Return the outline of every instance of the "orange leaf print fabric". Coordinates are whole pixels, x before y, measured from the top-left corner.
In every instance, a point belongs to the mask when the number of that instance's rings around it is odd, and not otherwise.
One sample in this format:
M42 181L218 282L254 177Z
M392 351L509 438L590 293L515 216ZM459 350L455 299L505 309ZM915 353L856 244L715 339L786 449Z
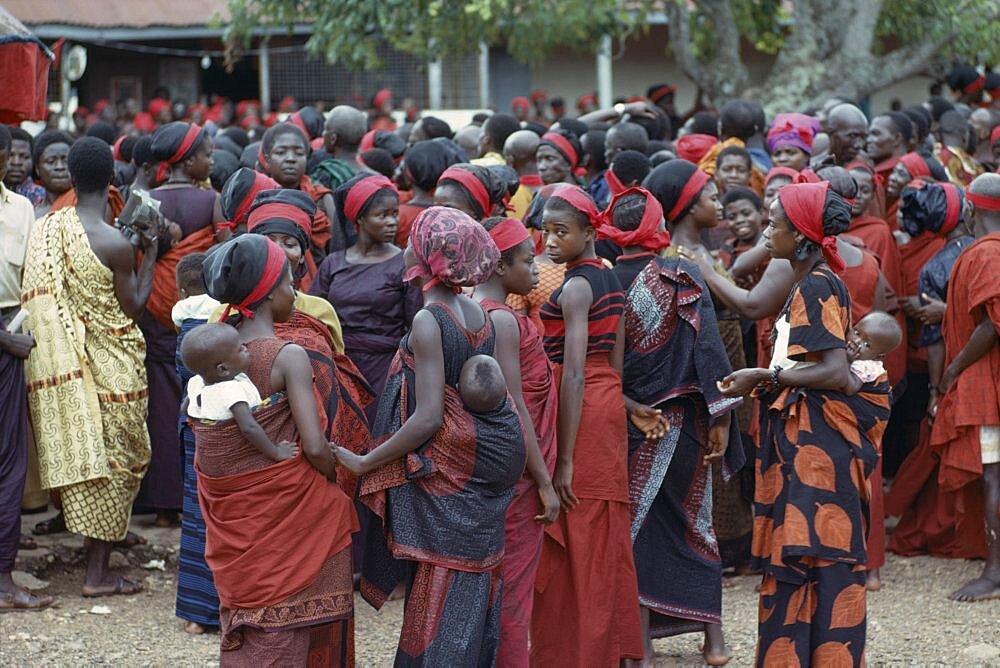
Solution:
M854 664L853 657L847 645L843 643L834 641L830 641L822 644L813 651L812 658L812 663L816 666L821 666L825 668L851 668Z
M818 505L815 516L815 529L819 540L822 545L847 552L851 552L851 539L853 531L853 524L845 511L837 505L831 503Z
M866 612L866 588L861 585L850 585L842 590L835 599L832 607L830 629L849 628L857 626L865 620Z
M793 640L786 638L778 638L771 643L767 650L762 663L767 668L797 668L801 665L795 651L795 644Z
M796 474L803 483L814 487L832 492L836 492L836 471L832 459L821 448L811 445L805 445L799 447L795 457L794 466Z
M808 522L802 512L794 505L786 506L784 522L782 525L783 531L783 545L802 545L807 546L811 544ZM781 546L773 546L773 549L780 551Z
M852 445L857 446L861 445L857 416L853 410L844 402L836 399L828 399L823 406L823 418L827 425L836 430Z
M788 305L786 313L790 327L788 351L788 357L792 359L815 359L817 353L827 350L844 348L850 321L850 299L846 286L828 269L816 269L800 281Z

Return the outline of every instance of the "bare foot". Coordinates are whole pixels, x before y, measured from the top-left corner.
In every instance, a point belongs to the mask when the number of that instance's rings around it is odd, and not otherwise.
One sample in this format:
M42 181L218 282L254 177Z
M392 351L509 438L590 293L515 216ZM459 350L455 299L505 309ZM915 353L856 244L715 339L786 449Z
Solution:
M30 536L23 534L20 535L18 546L18 550L33 550L38 548L37 542Z
M992 580L987 577L983 576L970 581L961 588L948 596L949 600L964 602L973 602L1000 598L1000 584Z
M722 585L721 585L723 589L728 588L732 588L736 586L734 577L730 576L731 577L724 576L722 579Z
M143 586L119 576L115 576L106 581L95 585L85 584L82 588L82 596L90 598L121 595L132 595L137 594L143 591Z
M205 627L197 623L193 622L187 622L184 627L184 631L190 634L195 635L200 635L205 633Z
M724 666L731 660L732 655L725 642L721 625L719 624L705 624L705 640L702 650L703 657L706 663L711 666Z
M0 591L0 612L32 610L35 611L44 609L51 605L55 600L50 596L40 595L36 595L20 587L14 586L11 590Z
M147 543L147 540L143 537L131 531L128 531L124 539L115 543L113 547L124 549L130 549L138 545L143 545Z
M179 525L179 515L176 511L168 510L161 510L156 512L156 517L151 526L158 528L167 528Z
M866 577L866 589L869 591L878 591L881 589L882 585L880 578L880 573L879 569L868 570Z

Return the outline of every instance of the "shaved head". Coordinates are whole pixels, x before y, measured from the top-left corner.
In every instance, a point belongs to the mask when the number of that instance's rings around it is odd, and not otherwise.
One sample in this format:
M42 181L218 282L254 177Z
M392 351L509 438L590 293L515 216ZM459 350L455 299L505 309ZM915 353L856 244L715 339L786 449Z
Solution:
M854 160L865 147L868 130L868 121L864 113L857 107L851 104L843 103L831 108L827 121L827 126L829 137L829 152L834 158L835 164L843 166Z
M902 342L902 330L894 317L884 311L872 311L858 322L857 327L862 334L871 342L873 354L880 356L886 354L896 348Z
M214 380L217 374L217 366L225 360L232 352L234 348L238 349L240 345L239 333L233 326L223 323L207 323L194 328L183 338L180 351L182 360L186 367L210 382Z
M478 155L478 148L480 139L482 135L482 128L475 125L469 125L456 132L454 140L465 153L467 157L471 158Z
M520 130L511 134L504 143L503 156L508 165L520 173L524 170L533 168L535 164L535 155L540 139L537 134L529 130Z
M970 223L974 230L974 234L978 237L991 233L1000 231L1000 211L991 211L970 202L974 208ZM968 189L969 193L1000 200L1000 174L992 173L984 173L974 179Z
M325 150L332 155L336 147L347 151L357 151L360 142L367 130L367 117L363 112L349 105L338 105L332 109L327 118L325 124L324 138Z

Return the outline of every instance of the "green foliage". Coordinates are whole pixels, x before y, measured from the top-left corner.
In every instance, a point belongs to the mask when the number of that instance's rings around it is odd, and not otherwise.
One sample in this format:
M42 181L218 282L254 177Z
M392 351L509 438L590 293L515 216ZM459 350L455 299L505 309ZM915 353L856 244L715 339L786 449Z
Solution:
M880 15L876 30L877 43L880 51L887 51L900 45L913 44L934 40L945 39L941 55L988 64L1000 62L1000 4L995 0L887 0Z
M594 52L603 33L619 36L645 19L642 10L625 12L618 0L592 0L588 2L557 0L325 0L228 0L232 22L227 26L226 39L230 44L247 46L252 35L261 28L280 32L298 23L311 23L314 30L306 45L312 52L355 69L371 69L380 66L379 48L387 42L396 49L429 59L441 55L462 55L477 52L480 42L505 43L516 58L528 63L541 61L550 49L567 46L582 51Z

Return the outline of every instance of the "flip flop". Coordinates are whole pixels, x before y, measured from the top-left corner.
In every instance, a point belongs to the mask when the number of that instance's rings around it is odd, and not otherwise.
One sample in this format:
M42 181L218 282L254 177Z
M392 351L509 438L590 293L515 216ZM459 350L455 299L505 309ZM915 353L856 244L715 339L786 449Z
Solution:
M86 586L82 592L82 596L86 598L96 598L120 595L134 595L144 591L143 585L128 580L120 576L116 578L114 589L86 592Z
M67 529L64 516L61 512L50 519L37 523L32 532L35 536L48 535L65 532Z
M13 593L8 592L0 594L0 612L19 611L41 610L50 606L55 600L50 596L37 596L26 590L20 589Z

